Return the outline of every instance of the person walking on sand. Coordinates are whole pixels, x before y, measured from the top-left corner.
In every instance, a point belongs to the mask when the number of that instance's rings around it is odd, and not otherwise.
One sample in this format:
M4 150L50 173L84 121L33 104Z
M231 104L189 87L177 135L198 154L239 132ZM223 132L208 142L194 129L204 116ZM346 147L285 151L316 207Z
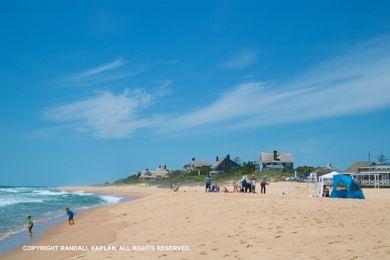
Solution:
M75 213L71 210L68 208L70 207L66 207L66 209L65 207L66 213L68 217L68 221L69 225L73 225L74 223L74 218L73 220Z
M33 216L29 215L27 217L27 223L26 225L28 229L29 236L32 237L32 229L34 225L33 222L32 217Z
M266 193L267 177L268 176L263 176L261 179L261 184L260 182L261 188L261 193L265 193L264 194Z

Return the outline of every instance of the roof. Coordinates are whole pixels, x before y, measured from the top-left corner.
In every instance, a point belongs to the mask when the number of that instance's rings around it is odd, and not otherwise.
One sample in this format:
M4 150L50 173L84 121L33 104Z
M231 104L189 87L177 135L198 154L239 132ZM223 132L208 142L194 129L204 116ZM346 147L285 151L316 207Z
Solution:
M152 171L152 174L156 176L165 176L169 174L170 172L170 170L169 169L165 169L161 167L157 167L159 168L156 168L156 170Z
M316 176L320 176L333 172L340 172L342 171L332 166L331 165L329 162L327 166L320 167L313 171L318 175Z
M217 161L216 161L213 167L216 168L226 159L226 156L221 158Z
M225 156L221 158L217 161L215 163L213 167L214 168L218 168L223 161L225 161L226 158L227 160L227 156ZM232 164L234 165L232 166L240 166L239 164L234 161L230 159L229 159L231 163Z
M293 163L293 158L291 153L287 153L279 152L277 154L278 159L277 162L289 163ZM261 156L260 160L263 162L274 162L274 153L272 152L261 152Z
M211 163L204 161L203 161L193 160L195 161L191 161L184 166L197 167L211 167L212 165Z
M371 161L358 161L360 162L356 162L352 164L352 165L348 167L347 171L350 172L358 172L358 168L368 167L373 165L373 162Z

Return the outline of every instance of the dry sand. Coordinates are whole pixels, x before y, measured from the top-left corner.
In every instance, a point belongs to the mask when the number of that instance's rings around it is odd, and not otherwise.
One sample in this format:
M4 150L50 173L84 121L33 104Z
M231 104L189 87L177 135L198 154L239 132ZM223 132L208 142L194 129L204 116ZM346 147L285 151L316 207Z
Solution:
M48 230L43 238L32 241L31 245L148 245L152 246L163 245L190 245L190 251L175 252L167 251L127 251L25 252L20 248L0 256L3 259L98 259L103 258L130 259L353 259L357 258L368 259L390 259L390 189L365 189L366 200L331 199L323 198L309 198L305 184L289 183L273 183L267 187L269 192L265 195L259 194L221 193L204 193L202 187L183 187L176 193L166 189L127 186L98 188L90 187L77 187L72 189L118 194L140 195L139 199L94 209L80 214L75 226L58 225ZM285 197L281 192L289 192Z

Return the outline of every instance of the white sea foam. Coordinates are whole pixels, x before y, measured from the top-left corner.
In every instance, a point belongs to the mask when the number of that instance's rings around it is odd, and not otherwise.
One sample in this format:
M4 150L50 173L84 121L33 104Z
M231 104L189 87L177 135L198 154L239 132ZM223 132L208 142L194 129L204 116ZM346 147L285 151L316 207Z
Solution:
M100 195L99 197L103 200L109 203L109 204L113 204L117 203L121 200L123 199L121 197L117 197L108 195Z
M12 188L0 188L0 192L6 192L13 193L17 193L20 192L16 189Z
M83 191L72 191L71 194L73 194L81 196L88 196L93 195L95 194Z
M0 207L22 203L42 203L43 201L42 199L30 198L0 198Z
M40 195L47 196L58 196L67 194L69 192L64 191L54 190L33 190L33 193Z

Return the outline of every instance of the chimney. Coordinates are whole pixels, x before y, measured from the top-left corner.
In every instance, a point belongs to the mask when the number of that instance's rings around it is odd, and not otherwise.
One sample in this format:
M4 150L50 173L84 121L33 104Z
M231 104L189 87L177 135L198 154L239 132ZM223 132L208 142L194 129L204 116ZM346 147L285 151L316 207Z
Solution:
M166 165L163 166L164 170L168 169L167 168Z
M275 161L279 160L278 159L277 151L275 149L273 152L273 160Z
M192 161L195 161L195 157L194 158L193 156Z
M218 158L220 157L216 156L216 162L220 159Z
M228 153L226 156L227 161L228 160L230 160L230 155Z

